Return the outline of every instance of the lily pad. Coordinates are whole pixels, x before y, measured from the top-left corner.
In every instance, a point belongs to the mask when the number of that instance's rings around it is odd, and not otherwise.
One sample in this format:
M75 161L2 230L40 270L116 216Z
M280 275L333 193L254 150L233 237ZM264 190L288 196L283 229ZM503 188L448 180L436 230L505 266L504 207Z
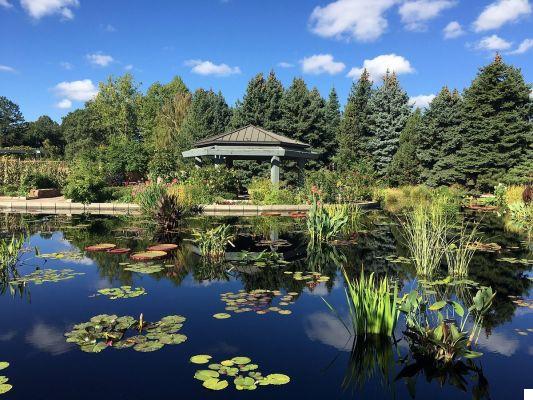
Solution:
M144 252L141 252L132 254L130 257L132 260L139 261L144 261L155 260L160 259L165 257L169 254L168 253L164 251L148 251Z
M130 252L132 250L129 248L113 248L115 249L108 250L107 253L114 254L126 254Z
M277 373L273 374L270 374L266 376L266 380L270 383L268 384L277 385L282 385L286 384L290 382L290 377L286 375Z
M219 380L216 378L211 378L204 381L203 384L204 387L211 390L222 390L228 387L228 382L225 380Z
M133 298L141 296L146 294L145 288L140 287L134 288L130 286L122 286L118 288L106 288L98 290L98 295L102 295L107 296L110 300L114 300L124 298Z
M31 282L38 285L43 283L54 282L58 282L60 281L74 278L76 276L83 275L86 273L75 272L74 270L70 269L55 270L51 269L43 269L41 270L37 270L29 274L22 276L10 281L9 283L14 285L30 283Z
M8 368L10 364L8 363L10 362L0 362L0 370L2 370Z
M108 251L112 249L116 248L116 246L115 244L105 243L100 243L102 244L98 244L85 247L85 251L93 252L97 252Z
M175 250L178 248L178 245L174 244L156 244L158 245L154 245L147 248L147 250L152 251L162 251L167 252Z
M209 355L195 355L190 358L190 362L194 363L195 364L205 364L209 362L209 361L212 357Z
M226 319L231 317L231 315L226 313L218 313L213 315L213 317L216 319Z
M142 263L138 264L129 264L126 268L125 266L124 270L138 273L143 273L147 274L160 272L163 271L163 267L160 265L155 265L149 264Z
M12 385L8 384L0 384L0 395L6 393L12 389Z
M235 364L242 365L247 364L251 362L251 359L247 357L239 356L231 359Z
M214 378L218 378L220 374L216 371L212 370L197 370L193 378L203 381Z

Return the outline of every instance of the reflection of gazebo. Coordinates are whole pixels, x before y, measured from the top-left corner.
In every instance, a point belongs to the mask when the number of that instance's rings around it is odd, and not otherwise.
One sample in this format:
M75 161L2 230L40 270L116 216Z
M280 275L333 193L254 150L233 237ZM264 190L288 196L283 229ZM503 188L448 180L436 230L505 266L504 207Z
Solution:
M201 157L213 157L216 166L225 163L228 167L232 166L234 160L247 160L270 161L271 165L271 183L278 183L280 163L282 159L289 159L296 160L300 175L303 170L306 160L317 158L318 154L314 153L309 150L310 145L289 138L254 126L248 126L229 132L213 136L196 142L193 149L183 152L183 157L187 158L194 157L197 166L201 166Z

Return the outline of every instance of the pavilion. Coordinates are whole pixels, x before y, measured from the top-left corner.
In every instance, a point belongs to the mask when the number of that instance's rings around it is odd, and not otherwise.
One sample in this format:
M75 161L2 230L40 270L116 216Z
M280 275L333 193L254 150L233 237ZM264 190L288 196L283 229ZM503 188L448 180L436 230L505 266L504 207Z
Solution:
M279 183L280 165L282 159L296 160L300 178L307 159L316 159L319 155L310 151L310 145L266 130L252 125L203 139L195 143L192 149L182 153L184 158L195 158L195 164L200 168L202 164L202 157L209 157L214 159L215 167L224 164L230 168L235 160L246 160L269 161L271 165L271 181L275 184Z

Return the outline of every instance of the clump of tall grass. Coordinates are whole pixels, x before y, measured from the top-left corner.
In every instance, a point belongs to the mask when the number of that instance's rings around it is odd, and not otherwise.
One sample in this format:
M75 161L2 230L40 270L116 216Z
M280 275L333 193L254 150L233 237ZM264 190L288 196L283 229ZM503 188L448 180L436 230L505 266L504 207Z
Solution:
M220 225L216 227L203 232L198 231L194 231L193 234L195 241L198 246L202 256L209 260L218 262L223 260L226 252L226 246L229 244L233 246L232 240L234 239L234 235L231 232L231 225Z
M447 247L445 254L447 262L449 275L456 277L464 277L468 275L469 271L469 265L476 250L472 245L477 239L477 227L475 226L470 230L468 226L463 224L460 229L457 235Z
M406 213L405 220L401 221L402 228L405 241L418 274L425 277L431 277L438 269L445 254L447 246L448 221L442 207L438 202L427 204L423 204L416 206L413 210Z
M362 270L358 281L351 281L343 268L343 273L347 286L345 290L351 325L351 329L340 319L349 332L353 332L356 335L374 335L392 337L398 318L399 313L398 306L398 290L395 284L393 288L386 277L377 280L372 272L367 277ZM324 300L331 311L336 313L334 308Z
M307 218L307 227L311 242L326 242L331 240L343 230L348 221L347 210L338 208L330 210L322 204L318 190L314 188L313 195L313 202Z
M364 228L363 220L364 216L364 213L361 208L357 204L349 203L345 203L341 204L329 204L325 206L329 214L334 215L343 215L347 216L347 221L343 228L342 227L342 232L347 234L360 231Z

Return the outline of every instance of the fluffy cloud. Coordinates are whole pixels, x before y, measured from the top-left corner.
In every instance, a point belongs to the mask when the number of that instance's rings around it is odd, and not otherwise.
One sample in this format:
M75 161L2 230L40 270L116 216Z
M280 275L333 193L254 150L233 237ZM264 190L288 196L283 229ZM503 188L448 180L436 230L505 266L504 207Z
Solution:
M235 67L231 67L224 63L220 64L216 64L210 61L196 60L189 60L185 62L185 65L192 67L191 72L201 75L229 76L233 74L240 74L241 72L240 68L236 66Z
M0 0L0 7L9 8L13 7L12 4L10 4L8 0Z
M65 81L58 84L54 87L55 93L60 97L73 101L79 101L84 102L93 99L97 95L98 91L97 87L93 83L90 79L85 79L83 80L73 81L69 82Z
M331 37L349 39L355 39L359 41L370 41L375 40L381 36L385 31L388 25L387 21L384 17L385 12L398 2L398 0L337 0L323 7L318 6L313 11L310 17L310 28L313 33L323 37Z
M32 18L39 19L45 16L59 14L64 19L69 20L75 18L71 8L80 6L78 0L19 0L22 6Z
M345 63L334 61L333 55L327 54L320 54L307 57L301 60L302 68L303 73L318 74L327 73L333 75L339 73L343 71L345 67Z
M0 72L4 72L15 73L18 72L13 68L9 66L5 65L0 65Z
M499 28L507 23L513 22L526 15L530 14L532 9L529 0L497 0L486 7L478 17L474 23L474 30L477 32L485 31Z
M105 67L115 61L113 57L109 55L102 54L101 52L97 52L99 53L87 54L86 57L87 59L91 64L103 67Z
M279 67L284 68L290 68L294 67L294 64L287 62L280 62L276 65Z
M444 10L452 7L456 5L456 1L450 0L415 0L413 1L408 1L402 4L399 9L399 13L402 21L405 25L406 29L415 31L420 30L425 30L427 27L425 22L436 17Z
M398 75L412 73L415 71L408 60L401 56L394 54L387 54L378 56L372 59L365 59L362 67L355 67L350 70L347 76L354 79L358 79L365 68L367 70L374 82L378 81L381 77L385 75L387 71L394 72Z
M515 50L508 52L508 54L522 54L526 52L530 49L533 48L533 39L524 39Z
M435 94L431 94L427 95L420 95L411 97L409 102L412 105L419 108L427 108L433 99L436 97Z
M56 103L56 107L62 109L70 109L72 106L72 101L68 99L64 99Z
M444 38L447 39L451 39L456 38L464 34L465 33L461 25L456 21L451 21L443 30Z
M492 35L483 38L477 43L476 48L479 50L496 51L507 50L512 46L512 42L509 42L500 37L496 35Z

